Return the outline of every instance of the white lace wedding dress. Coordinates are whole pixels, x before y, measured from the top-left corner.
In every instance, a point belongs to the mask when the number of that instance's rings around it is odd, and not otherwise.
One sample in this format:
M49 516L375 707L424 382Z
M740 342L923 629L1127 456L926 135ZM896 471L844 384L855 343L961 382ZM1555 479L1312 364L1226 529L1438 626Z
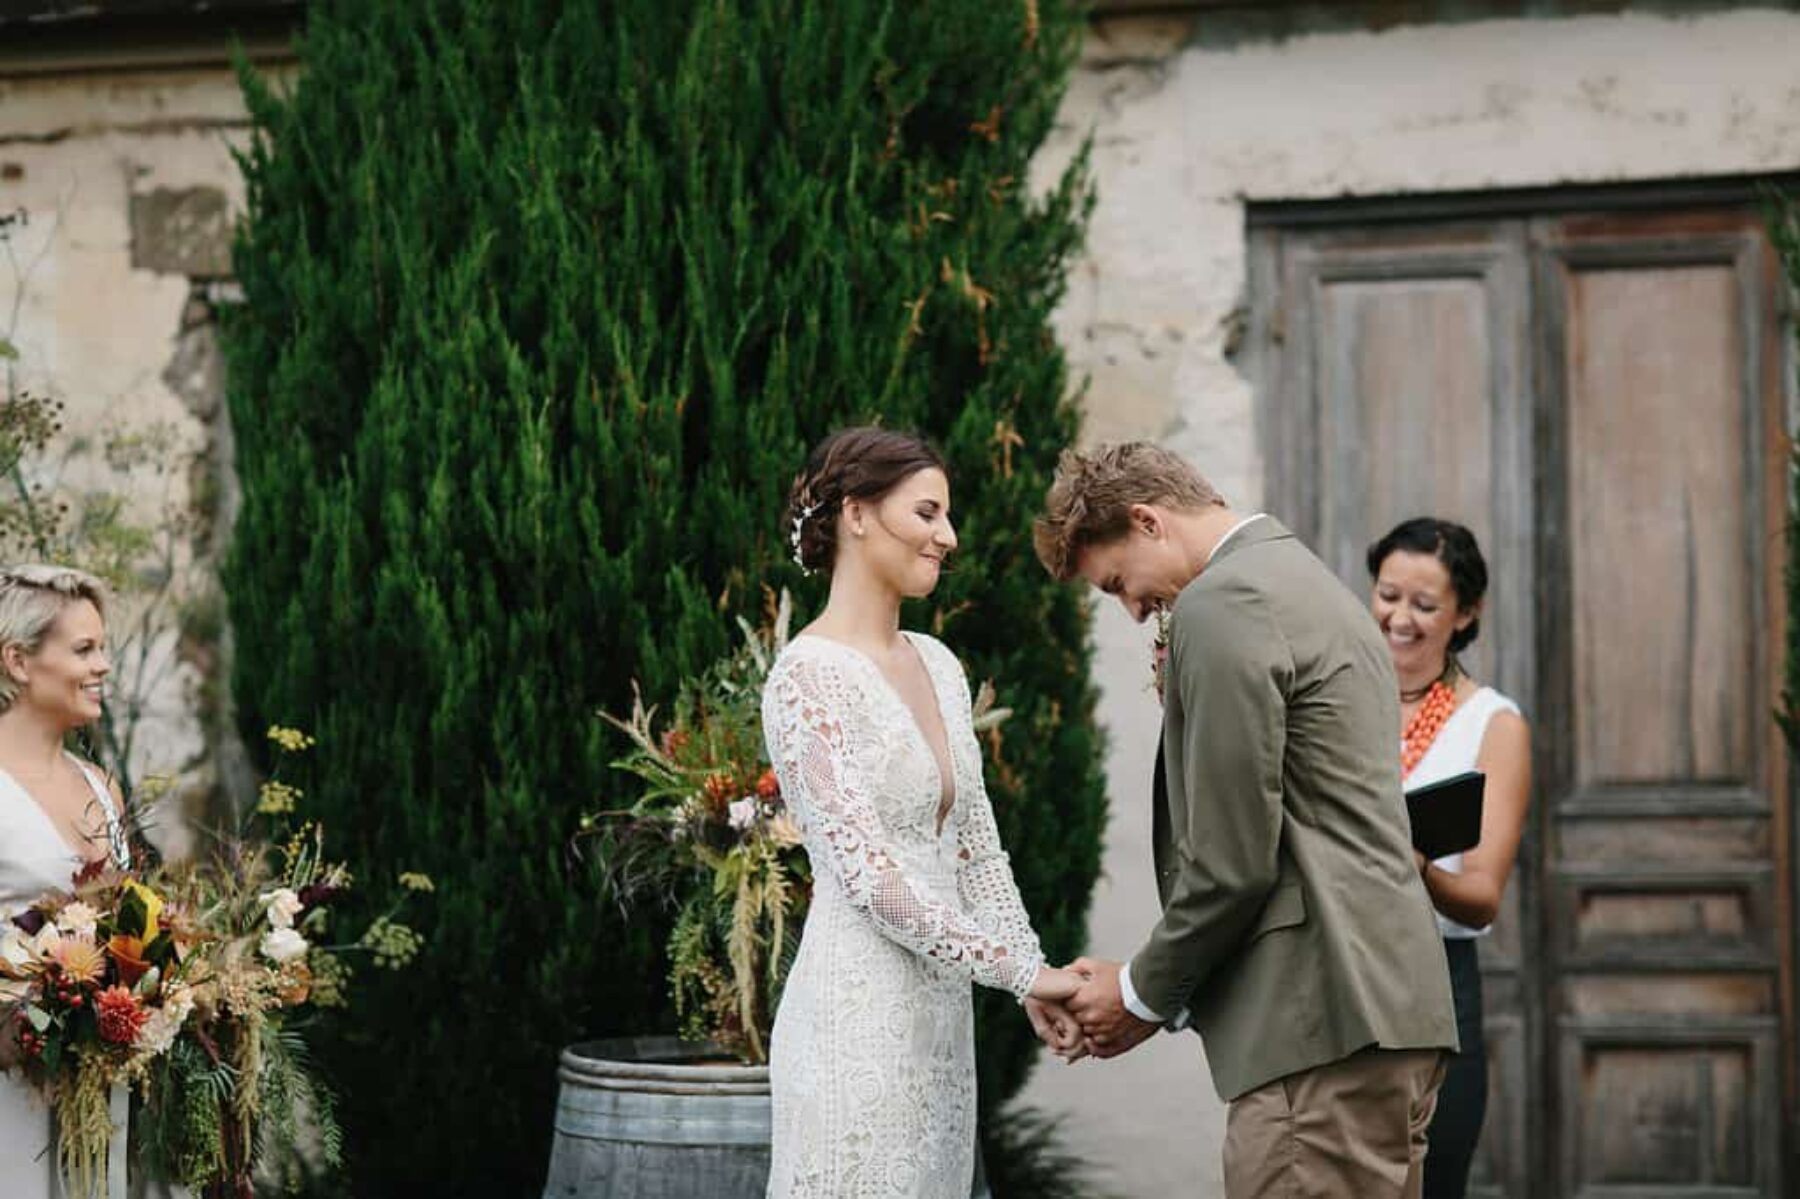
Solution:
M966 677L951 651L927 635L907 634L924 661L946 730L954 789L952 807L938 828L946 786L920 724L871 659L841 643L804 634L794 639L773 666L763 696L763 729L784 796L803 831L815 878L811 909L773 1029L770 1061L773 1110L771 1197L837 1199L967 1199L971 1186L975 1129L975 1084L971 980L1024 997L1043 960L997 834L983 779Z
M49 889L67 890L83 860L52 822L48 814L12 776L0 769L0 920L9 920ZM52 1141L49 1108L20 1073L0 1073L0 1194L7 1199L60 1199L64 1194ZM103 819L109 855L121 869L130 863L125 830L106 786L89 766L76 762L93 793L95 810ZM114 1138L106 1193L109 1199L123 1196L125 1188L124 1111L127 1093L119 1087L112 1098ZM0 1035L14 1036L13 1028L5 1027Z

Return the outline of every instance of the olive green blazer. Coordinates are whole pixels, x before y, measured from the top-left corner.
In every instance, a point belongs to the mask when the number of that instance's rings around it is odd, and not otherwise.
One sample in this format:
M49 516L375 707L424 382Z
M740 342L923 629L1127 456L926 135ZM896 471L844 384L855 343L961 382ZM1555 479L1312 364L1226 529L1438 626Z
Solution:
M1280 1077L1338 1060L1370 1045L1396 1049L1456 1047L1457 1038L1444 949L1413 859L1400 777L1398 687L1387 648L1363 603L1280 523L1263 516L1239 530L1179 596L1172 615L1154 846L1162 918L1128 968L1139 999L1163 1016L1184 1010L1202 1037L1217 1090L1228 1100Z

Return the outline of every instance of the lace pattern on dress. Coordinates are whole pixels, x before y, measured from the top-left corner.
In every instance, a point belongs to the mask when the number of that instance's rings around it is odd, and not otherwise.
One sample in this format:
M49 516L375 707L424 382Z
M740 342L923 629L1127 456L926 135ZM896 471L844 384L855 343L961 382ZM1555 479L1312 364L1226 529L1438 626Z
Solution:
M803 833L816 872L829 870L850 900L888 938L913 951L963 969L976 981L1024 997L1042 963L1042 954L1018 896L982 781L969 711L967 683L953 657L936 641L917 639L935 689L943 697L944 657L955 671L957 707L939 701L951 740L957 799L948 822L957 832L957 904L921 888L899 863L934 846L903 843L919 838L918 794L894 794L858 767L864 758L921 752L935 769L936 762L904 701L867 683L888 687L877 668L854 650L814 637L801 637L794 646L812 643L822 649L790 650L774 668L765 692L763 718L772 761ZM927 787L927 829L936 826L936 795ZM860 669L876 676L859 684L850 675ZM868 755L875 746L890 752Z

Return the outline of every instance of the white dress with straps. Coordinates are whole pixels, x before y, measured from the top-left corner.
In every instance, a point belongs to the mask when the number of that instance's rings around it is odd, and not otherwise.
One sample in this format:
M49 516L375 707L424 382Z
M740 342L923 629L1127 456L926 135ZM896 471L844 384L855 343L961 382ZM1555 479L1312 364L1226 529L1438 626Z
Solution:
M0 769L0 919L9 920L47 891L69 888L84 859L67 843L47 813L12 776ZM0 1151L6 1199L64 1199L54 1151L49 1109L34 1089L20 1074L0 1074ZM130 864L124 827L107 787L90 767L75 759L104 817L108 854L121 869ZM124 1116L120 1103L114 1102L114 1150L109 1157L108 1197L123 1196L125 1179ZM6 1027L0 1034L11 1037L14 1030Z

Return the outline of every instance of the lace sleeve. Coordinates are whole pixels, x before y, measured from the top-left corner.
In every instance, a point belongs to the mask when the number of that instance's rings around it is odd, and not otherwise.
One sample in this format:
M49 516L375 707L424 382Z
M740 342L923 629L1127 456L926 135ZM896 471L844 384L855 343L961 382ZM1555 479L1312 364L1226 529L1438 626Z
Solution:
M833 710L831 692L844 693L827 678L828 667L816 661L791 658L776 665L762 697L765 737L782 789L798 812L815 871L829 871L851 903L885 936L909 950L960 968L981 984L1006 990L1022 998L1035 978L1039 963L1034 938L1027 954L995 937L966 912L922 892L906 875L887 847L887 839L871 791L872 781L862 776L853 760L844 714Z
M1044 962L1041 948L1019 894L1008 856L1001 843L989 796L986 791L979 742L973 728L972 701L965 673L949 650L938 648L957 681L960 701L955 711L944 715L953 723L953 735L963 737L971 765L967 777L972 786L967 797L959 797L956 818L958 845L958 892L965 907L997 941L1014 947L1015 953L1039 966Z

